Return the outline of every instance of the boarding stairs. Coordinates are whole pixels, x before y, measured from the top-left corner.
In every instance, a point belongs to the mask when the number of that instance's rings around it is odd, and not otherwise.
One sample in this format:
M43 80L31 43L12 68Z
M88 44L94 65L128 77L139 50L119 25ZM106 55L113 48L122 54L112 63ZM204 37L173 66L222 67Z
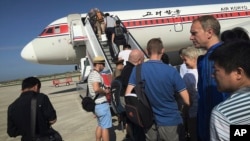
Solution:
M99 39L92 27L88 16L82 18L80 14L71 14L69 15L68 16L68 24L71 31L70 38L71 36L71 42L74 47L82 46L86 46L85 47L83 51L86 52L86 56L89 60L90 66L93 66L93 62L92 59L96 56L104 56L106 64L105 67L104 72L112 74L115 68L115 64L112 62L108 44L106 40ZM143 51L146 58L146 55L144 51L136 41L130 33L129 33L125 35L128 44L130 44L132 49L139 49ZM115 20L119 20L119 19L116 15L114 18ZM124 27L123 23L120 25Z

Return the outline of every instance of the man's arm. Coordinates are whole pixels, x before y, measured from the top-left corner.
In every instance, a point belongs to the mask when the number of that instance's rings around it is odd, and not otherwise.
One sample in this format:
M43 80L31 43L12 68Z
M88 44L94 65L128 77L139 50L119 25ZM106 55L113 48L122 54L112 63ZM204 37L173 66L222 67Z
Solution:
M128 84L126 90L125 95L132 93L132 91L134 88L136 84L136 71L134 70L136 70L134 66L131 73L127 75L128 77Z
M97 93L105 95L108 93L109 93L109 89L102 89L100 86L99 82L94 82L92 83L94 92Z
M114 43L115 34L113 32L112 35L112 43Z
M189 96L188 91L186 89L182 91L181 90L180 94L182 98L184 103L188 106L190 105Z
M129 84L126 89L125 95L130 94L132 91L134 87L134 86Z
M15 137L19 135L21 135L20 132L14 123L12 117L13 119L12 115L13 116L11 112L12 108L11 110L11 104L8 108L7 117L7 132L10 137Z
M41 95L45 95L43 96L44 98L45 99L41 102L44 103L43 109L43 113L45 117L48 121L50 125L54 124L57 120L57 117L56 112L50 100L47 95L43 94L39 94ZM39 101L43 99L39 98L38 98Z

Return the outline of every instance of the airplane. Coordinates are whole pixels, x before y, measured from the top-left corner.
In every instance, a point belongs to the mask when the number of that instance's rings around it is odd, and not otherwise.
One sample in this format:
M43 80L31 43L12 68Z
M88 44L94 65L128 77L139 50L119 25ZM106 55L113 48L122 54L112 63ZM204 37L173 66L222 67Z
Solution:
M180 48L192 45L192 43L189 39L190 35L190 28L193 20L198 17L204 15L213 15L218 19L221 25L222 31L234 28L235 27L241 27L249 33L250 31L250 2L243 2L241 3L215 4L205 5L187 6L164 8L157 8L136 10L118 11L109 11L104 13L110 13L110 15L117 16L122 22L123 26L127 28L131 36L132 36L142 49L145 49L148 40L152 38L161 38L162 41L170 58L171 65L179 65L181 61L178 54ZM86 32L73 39L71 37L74 31L79 28L75 27L71 28L75 23L72 24L70 19L72 15L67 16L54 21L47 26L40 35L39 35L31 41L22 49L21 54L22 58L31 62L41 64L64 65L79 64L81 59L89 55L96 55L96 46L95 42L88 42L96 38L88 32L91 29L84 28ZM85 27L86 24L87 14L79 14L81 19L81 24ZM82 40L86 41L85 44L81 44L77 45L77 40ZM71 41L76 40L75 44ZM86 45L91 46L86 48ZM90 48L91 50L86 50ZM73 15L73 17L77 15Z

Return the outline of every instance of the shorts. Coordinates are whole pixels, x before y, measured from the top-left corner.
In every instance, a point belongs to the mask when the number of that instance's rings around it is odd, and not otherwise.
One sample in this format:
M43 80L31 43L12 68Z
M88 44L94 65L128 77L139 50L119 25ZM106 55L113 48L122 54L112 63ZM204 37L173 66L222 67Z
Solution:
M104 103L102 104L97 104L95 107L95 113L97 118L98 126L99 126L106 129L107 128L111 128L112 126L112 118L110 110L110 107L108 103Z
M178 126L158 126L158 131L160 140L164 140L179 141L179 135ZM146 132L146 141L157 140L157 132L156 127L155 125L151 125L153 126L147 131Z

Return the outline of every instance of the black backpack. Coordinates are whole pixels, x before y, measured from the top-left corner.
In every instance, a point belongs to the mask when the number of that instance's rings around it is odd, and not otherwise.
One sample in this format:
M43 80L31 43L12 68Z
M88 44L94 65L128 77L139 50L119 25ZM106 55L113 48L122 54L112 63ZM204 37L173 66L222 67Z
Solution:
M111 86L111 107L113 111L116 115L120 115L124 113L125 111L125 109L124 104L125 106L124 95L125 91L122 85L121 79L120 81L118 76L117 78L112 81Z
M124 39L125 38L123 28L121 26L118 26L114 27L115 38L118 39Z
M137 65L139 66L136 66L136 80L137 82L135 88L134 86L135 94L129 94L125 96L125 101L126 103L125 108L127 117L131 120L130 121L137 125L146 129L150 128L153 124L155 124L154 120L154 116L153 111L144 90L145 89L144 84L146 83L142 80L141 79L141 65Z

